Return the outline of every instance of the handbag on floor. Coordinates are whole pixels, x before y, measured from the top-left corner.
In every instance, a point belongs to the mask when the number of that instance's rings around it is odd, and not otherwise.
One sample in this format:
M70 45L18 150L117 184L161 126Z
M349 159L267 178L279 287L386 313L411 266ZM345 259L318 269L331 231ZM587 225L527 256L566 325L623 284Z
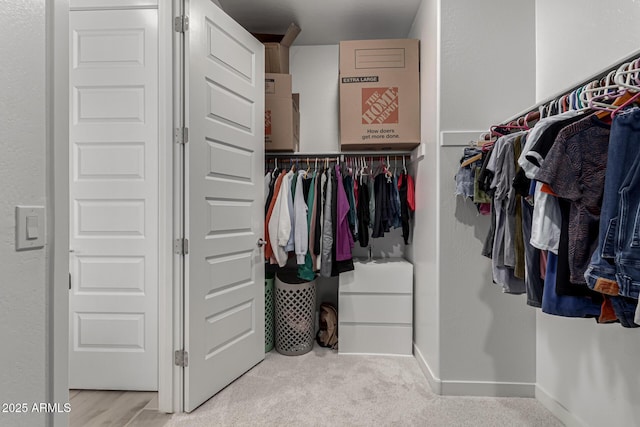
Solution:
M320 307L319 322L319 330L316 336L316 340L320 346L334 349L338 349L338 340L337 327L338 323L337 318L337 309L328 303L322 303Z

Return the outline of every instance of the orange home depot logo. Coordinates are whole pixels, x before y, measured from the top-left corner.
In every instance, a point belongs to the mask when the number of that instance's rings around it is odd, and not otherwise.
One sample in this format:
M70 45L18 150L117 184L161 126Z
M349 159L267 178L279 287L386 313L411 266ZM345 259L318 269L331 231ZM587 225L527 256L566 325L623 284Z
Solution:
M272 131L271 110L265 110L265 135L272 135Z
M383 88L362 88L362 124L398 124L398 116L399 100L397 87L387 87Z

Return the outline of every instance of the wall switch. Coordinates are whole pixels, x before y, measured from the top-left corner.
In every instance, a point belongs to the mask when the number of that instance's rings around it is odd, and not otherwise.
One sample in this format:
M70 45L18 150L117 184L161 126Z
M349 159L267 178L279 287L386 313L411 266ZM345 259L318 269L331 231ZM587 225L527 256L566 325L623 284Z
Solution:
M45 243L45 208L41 206L18 206L16 209L16 250L21 250L36 249L44 247Z

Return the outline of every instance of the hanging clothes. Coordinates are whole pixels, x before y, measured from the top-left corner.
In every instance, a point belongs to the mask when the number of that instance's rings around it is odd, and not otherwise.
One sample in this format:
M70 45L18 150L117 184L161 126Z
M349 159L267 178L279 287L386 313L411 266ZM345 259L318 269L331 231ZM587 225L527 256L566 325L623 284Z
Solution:
M493 179L491 183L491 188L493 192L493 205L496 213L495 218L495 235L493 239L492 261L493 281L502 287L504 293L521 294L526 292L524 281L516 277L514 272L515 262L515 250L513 245L515 237L515 191L511 190L511 183L515 174L514 148L513 144L516 138L521 138L522 132L499 138L494 145L494 153L486 168L493 172Z
M307 216L308 208L304 195L304 188L303 181L305 173L299 172L295 191L294 206L295 217L294 218L294 243L297 265L305 264L305 260L308 249L308 241L309 237L308 232Z
M272 215L269 221L269 233L272 243L274 260L281 268L287 263L288 254L286 249L289 243L292 233L292 220L291 215L292 207L290 210L289 203L291 196L291 181L295 172L289 170L283 177L280 187L280 191L276 199Z
M351 205L347 195L347 190L352 187L353 180L347 175L348 182L344 182L338 166L336 166L337 188L337 222L338 222L336 234L336 261L343 261L351 259L351 252L354 246L354 242L349 217L351 210Z
M265 248L265 257L267 261L270 261L273 257L274 250L273 252L274 243L272 243L272 239L275 243L276 234L271 235L269 226L275 207L277 197L273 197L270 202L270 205L267 214L265 218L265 225L264 225L266 245ZM277 178L275 182L274 189L274 194L279 194L284 176L287 174L282 172Z
M333 245L334 239L334 233L333 228L334 224L334 220L332 215L333 209L332 195L334 186L332 176L331 169L328 169L326 173L326 187L324 191L325 204L324 208L324 212L322 237L321 266L320 273L322 277L331 277L333 269L333 255L334 249Z
M306 199L306 205L311 208L307 210L306 221L305 227L309 236L311 236L316 233L311 226L316 207L314 203L316 194L315 191L315 173L312 178L308 179L309 185L306 187L310 189ZM315 278L314 265L312 253L309 249L309 245L310 239L307 239L304 243L307 249L305 254L304 263L298 267L298 277L309 282ZM298 257L298 265L300 260Z
M354 184L353 176L349 174L345 174L343 180L344 187L347 200L349 208L347 215L349 228L351 233L354 240L357 240L357 217L356 206L354 195Z
M317 184L320 180L320 176L315 170L312 176L312 182L310 188L310 192L307 201L309 208L309 214L308 219L309 227L308 252L311 258L312 269L315 270L315 266L317 265L317 254L314 243L316 239L316 231L317 213L319 209L318 204L319 193L317 190Z
M322 170L318 179L316 179L316 194L318 199L317 202L316 215L315 236L313 244L314 246L314 252L316 255L316 263L314 266L314 271L320 271L322 264L323 230L326 183L326 171Z
M370 201L369 199L370 195L368 183L364 180L362 180L360 186L358 193L358 204L357 208L358 224L358 240L361 247L367 247L369 244L369 228L371 220L370 216L369 205Z
M391 206L391 184L384 173L379 173L374 180L375 204L375 209L374 226L372 236L374 238L384 237L384 233L390 231L392 221Z
M332 203L336 208L331 211L333 225L332 223L333 241L331 277L336 277L341 273L354 270L354 267L350 251L353 247L353 240L349 228L347 214L348 216L349 207L342 177L337 164L332 171L332 191L331 195Z
M413 186L413 180L404 170L398 178L398 189L400 201L402 234L405 244L409 244L410 232L410 222L415 206L410 203Z

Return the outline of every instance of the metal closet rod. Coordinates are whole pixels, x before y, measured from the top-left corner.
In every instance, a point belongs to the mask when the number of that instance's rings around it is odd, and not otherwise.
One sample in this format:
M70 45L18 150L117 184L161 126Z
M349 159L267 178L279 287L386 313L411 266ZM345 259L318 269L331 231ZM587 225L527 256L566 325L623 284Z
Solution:
M601 71L592 75L579 83L574 84L573 86L545 99L502 122L502 125L506 125L511 122L531 112L538 111L540 106L545 105L559 98L584 86L594 80L599 80L606 76L611 72L616 70L623 64L636 59L640 56L640 50L638 50Z
M388 150L390 151L358 151L336 152L324 152L302 153L280 153L266 152L265 157L303 158L322 157L324 158L339 157L343 158L364 156L371 157L402 156L411 156L412 151L406 150L398 150L394 151Z

